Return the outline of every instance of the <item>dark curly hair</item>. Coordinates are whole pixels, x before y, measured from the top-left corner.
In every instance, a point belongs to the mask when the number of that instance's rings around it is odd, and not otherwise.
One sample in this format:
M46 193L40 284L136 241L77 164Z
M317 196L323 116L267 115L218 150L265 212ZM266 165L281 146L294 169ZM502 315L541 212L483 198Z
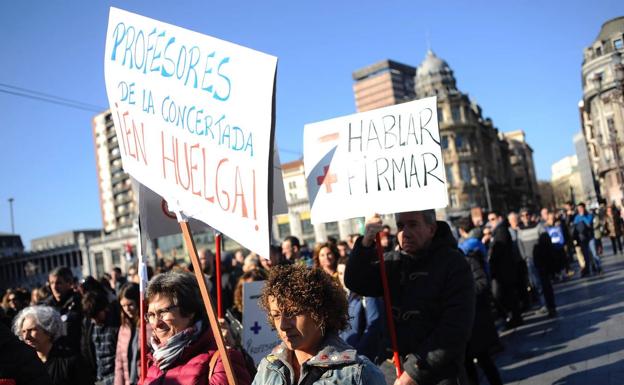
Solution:
M269 278L261 294L260 305L266 312L269 323L274 326L274 321L270 314L269 299L275 297L281 312L292 315L309 314L315 322L326 333L337 333L348 328L349 324L348 307L347 299L344 291L336 280L319 268L308 268L299 264L279 265L272 268L269 273Z

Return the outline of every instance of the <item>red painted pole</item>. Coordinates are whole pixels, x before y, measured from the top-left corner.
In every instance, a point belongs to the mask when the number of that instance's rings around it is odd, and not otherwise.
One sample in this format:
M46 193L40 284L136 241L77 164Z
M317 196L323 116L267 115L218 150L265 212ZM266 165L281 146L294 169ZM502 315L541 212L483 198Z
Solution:
M398 348L397 336L392 314L392 308L390 294L384 260L384 251L381 245L381 238L380 233L376 233L376 249L379 260L380 272L384 295L385 310L393 353L393 361L396 369L397 377L400 377L403 371L402 368Z
M141 378L140 383L142 385L146 377L147 371L147 359L146 355L147 349L147 337L146 328L145 313L146 307L143 290L141 290L140 297L140 335L140 374Z
M221 233L216 233L215 238L215 262L216 272L217 300L217 314L218 318L222 319L224 318L222 306L222 289L221 278L222 280L221 271Z

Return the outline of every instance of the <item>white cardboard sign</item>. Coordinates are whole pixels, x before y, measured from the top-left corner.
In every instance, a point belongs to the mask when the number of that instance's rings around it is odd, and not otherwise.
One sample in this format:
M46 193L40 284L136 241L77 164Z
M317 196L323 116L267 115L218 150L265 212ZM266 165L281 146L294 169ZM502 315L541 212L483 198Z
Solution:
M270 353L272 349L281 342L276 333L267 322L266 313L260 308L258 303L261 291L266 281L256 281L243 284L243 324L242 345L246 352L253 358L256 365L260 363L261 359Z
M272 198L270 178L273 138L274 87L277 61L275 57L231 43L115 8L111 8L106 39L105 62L106 87L121 153L124 170L167 201L170 209L182 211L186 216L200 220L261 255L269 255Z
M432 97L306 125L304 129L304 163L311 208L312 223L322 223L369 215L373 213L383 214L446 207L448 201L445 170L441 150L437 114L436 97Z

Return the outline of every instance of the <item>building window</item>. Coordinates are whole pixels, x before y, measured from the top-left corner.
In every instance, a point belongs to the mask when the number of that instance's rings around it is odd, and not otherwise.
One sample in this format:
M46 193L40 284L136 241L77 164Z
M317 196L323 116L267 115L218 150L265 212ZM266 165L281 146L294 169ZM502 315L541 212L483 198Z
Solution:
M289 187L289 189L292 189L296 188L296 181L290 181L288 185Z
M95 254L94 252L95 266L96 270L94 276L99 276L104 273L104 266L103 253L101 252L96 252Z
M455 146L457 150L461 149L464 147L464 143L463 136L462 134L456 134L455 139Z
M443 149L447 149L448 147L448 138L445 134L444 136L441 136L441 148Z
M283 224L278 224L278 235L280 239L283 239L291 235L290 223L285 223Z
M119 266L121 262L121 254L119 249L112 249L111 252L112 262L113 266Z
M452 106L451 109L452 116L452 120L456 122L461 121L461 115L460 110L458 106Z
M622 49L624 47L623 40L621 39L615 39L613 43L615 49Z
M595 51L596 52L596 56L601 56L602 54L602 52L601 47L597 47Z
M331 235L332 234L338 234L339 232L338 222L329 222L325 224L325 226L326 232Z
M303 234L310 234L314 233L314 228L311 223L310 219L304 219L302 220L301 221L301 226Z
M451 207L456 207L459 205L458 202L457 194L454 192L450 192L449 197L449 203Z
M615 127L613 118L607 118L607 127L610 134L615 134Z
M461 163L460 165L460 169L461 177L462 181L466 183L470 183L471 179L471 174L469 165L466 163Z
M444 121L444 117L443 110L440 108L437 109L438 117L438 121L439 123Z
M445 167L447 182L448 185L454 185L454 180L452 168L452 165L446 165Z

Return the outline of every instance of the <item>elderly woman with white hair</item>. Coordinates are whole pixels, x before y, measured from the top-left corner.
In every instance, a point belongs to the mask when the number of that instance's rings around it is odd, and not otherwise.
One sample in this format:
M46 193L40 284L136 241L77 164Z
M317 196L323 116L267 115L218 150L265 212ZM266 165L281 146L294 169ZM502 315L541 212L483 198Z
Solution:
M86 368L86 366L80 356L57 340L63 335L63 325L59 312L50 306L31 306L20 311L14 319L13 332L23 341L35 350L39 358L44 363L53 384L82 385L94 384L94 380Z

